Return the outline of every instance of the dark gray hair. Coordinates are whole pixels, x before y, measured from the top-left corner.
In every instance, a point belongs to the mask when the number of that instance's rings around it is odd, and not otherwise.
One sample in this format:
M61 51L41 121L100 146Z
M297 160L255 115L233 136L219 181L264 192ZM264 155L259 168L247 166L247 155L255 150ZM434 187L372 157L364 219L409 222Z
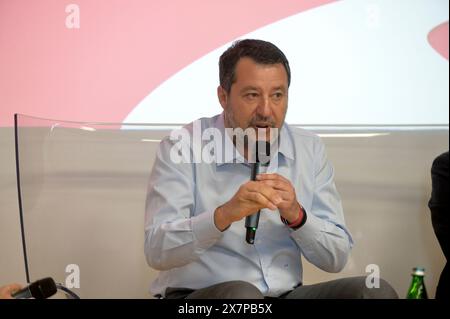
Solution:
M219 60L219 71L220 85L229 93L232 85L235 81L235 68L240 58L247 57L251 58L254 61L259 64L276 64L281 63L284 67L287 73L288 81L288 86L290 85L291 77L289 63L286 57L282 51L272 43L262 40L246 39L236 41L222 54Z

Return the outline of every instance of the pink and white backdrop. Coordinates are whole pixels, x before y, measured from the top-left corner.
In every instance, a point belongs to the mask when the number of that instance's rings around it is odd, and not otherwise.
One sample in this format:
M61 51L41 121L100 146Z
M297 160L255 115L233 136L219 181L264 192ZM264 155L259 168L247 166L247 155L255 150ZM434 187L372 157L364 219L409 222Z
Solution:
M287 121L296 124L351 124L448 125L448 5L448 0L304 0L244 0L217 1L197 0L129 0L84 0L72 1L50 0L31 1L21 0L0 0L0 127L13 125L13 112L54 119L78 121L149 123L182 123L221 112L215 93L218 82L218 56L233 40L250 37L273 41L286 53L292 66L293 77Z

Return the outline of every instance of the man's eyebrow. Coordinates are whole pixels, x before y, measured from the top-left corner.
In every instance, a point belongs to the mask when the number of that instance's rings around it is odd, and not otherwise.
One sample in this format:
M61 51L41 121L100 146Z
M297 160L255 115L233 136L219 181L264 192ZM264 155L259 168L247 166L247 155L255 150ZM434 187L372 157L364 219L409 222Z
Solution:
M286 91L286 89L284 85L280 85L282 86L278 86L274 88L273 87L273 91L279 91L277 90Z
M240 90L241 93L247 91L253 90L258 91L258 88L254 86L247 86L243 88Z

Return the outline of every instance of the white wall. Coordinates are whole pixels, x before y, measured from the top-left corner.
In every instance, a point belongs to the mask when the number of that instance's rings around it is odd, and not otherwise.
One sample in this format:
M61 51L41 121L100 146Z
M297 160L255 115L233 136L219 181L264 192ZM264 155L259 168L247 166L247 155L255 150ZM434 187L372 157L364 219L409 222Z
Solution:
M47 130L22 133L22 141L30 141L21 153L24 178L22 182L31 280L50 275L61 281L66 280L65 266L72 263L79 264L81 272L81 289L74 289L83 297L148 298L147 286L156 273L146 265L143 250L144 203L147 180L157 143L141 141L160 138L162 134L145 131L100 131L60 130L56 138L49 139ZM427 202L431 192L430 168L433 158L448 149L448 130L442 131L406 131L371 137L324 137L330 159L335 167L337 187L342 196L346 220L356 242L351 258L342 273L336 274L325 273L304 262L305 268L304 276L305 284L352 275L364 275L366 264L377 264L380 268L381 276L391 282L401 297L405 295L410 279L411 268L420 265L426 268L426 281L430 295L434 296L436 284L445 261L433 232ZM0 128L0 282L25 281L15 178L13 130L9 128Z

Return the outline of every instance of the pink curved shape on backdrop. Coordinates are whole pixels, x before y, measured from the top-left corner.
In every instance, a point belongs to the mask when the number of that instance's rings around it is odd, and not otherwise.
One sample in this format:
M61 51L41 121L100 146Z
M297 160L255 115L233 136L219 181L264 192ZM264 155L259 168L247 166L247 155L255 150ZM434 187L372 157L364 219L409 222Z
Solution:
M65 25L67 1L51 0L32 1L24 0L0 1L0 126L12 126L14 113L22 113L39 117L79 121L121 122L136 105L155 88L172 75L197 59L234 38L286 17L337 0L318 0L290 1L268 0L263 2L256 0L205 1L201 0L165 0L159 1L137 0L128 1L106 0L75 0L80 10L80 29L68 29Z
M432 30L430 32L428 35L428 41L431 46L443 57L448 60L449 54L449 23L448 21L446 22L441 24L436 27Z

